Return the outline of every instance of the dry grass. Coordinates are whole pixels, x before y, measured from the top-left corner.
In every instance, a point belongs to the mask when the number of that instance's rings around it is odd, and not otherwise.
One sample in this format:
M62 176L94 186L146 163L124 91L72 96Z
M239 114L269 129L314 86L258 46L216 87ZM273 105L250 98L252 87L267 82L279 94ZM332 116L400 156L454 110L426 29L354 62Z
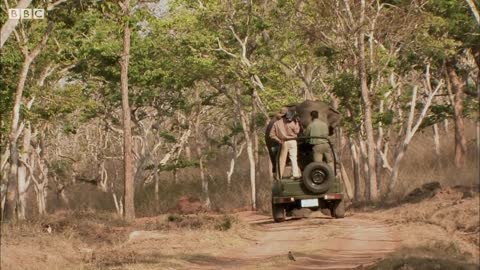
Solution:
M89 263L97 269L111 268L116 269L145 269L190 268L198 258L212 258L219 255L226 249L247 245L246 236L251 233L249 228L232 216L220 215L163 215L155 218L143 218L138 220L135 225L136 237L130 234L129 239L126 243L105 249L97 250L94 257Z
M399 178L396 187L392 191L387 193L387 188L391 175L386 169L378 177L378 184L381 191L381 196L386 197L390 200L399 200L414 189L419 187L426 183L434 182L438 182L443 186L454 186L458 185L467 186L478 186L480 183L479 153L477 152L475 122L467 119L465 132L467 141L467 145L466 166L462 169L456 168L454 164L454 137L453 122L448 132L440 128L440 156L437 156L434 149L432 128L427 128L417 133L410 144L400 165ZM350 157L350 150L347 145L341 149L337 149L351 181L353 181L353 170ZM394 139L390 145L389 155L390 157L389 163L393 166L392 155L394 151L395 142ZM360 184L361 193L365 194L365 188L363 178ZM360 197L360 202L364 199Z
M356 214L377 220L382 220L392 226L402 240L402 245L400 249L372 269L477 269L480 265L480 253L479 249L480 243L480 202L478 190L474 191L457 188L448 187L437 191L433 198L429 198L418 202L401 204L390 208L373 211L369 210L365 213Z
M234 217L227 215L213 215L209 214L195 215L164 215L151 218L138 218L134 224L128 224L114 215L106 213L96 213L89 211L75 214L59 213L44 219L35 221L4 224L2 228L2 256L1 269L89 269L150 269L189 268L198 257L219 255L226 248L239 247L249 244L247 235L251 234L249 227L242 223ZM50 235L43 227L47 224L54 229Z
M479 157L476 151L475 132L475 123L467 120L466 131L468 145L467 166L461 170L455 168L453 164L454 150L454 134L452 126L448 133L441 129L440 136L441 154L438 158L434 152L431 128L427 128L415 136L407 151L400 168L400 174L397 187L389 195L391 199L397 199L425 183L436 181L446 186L463 185L470 186L479 184ZM230 212L239 209L247 209L251 204L248 160L245 153L237 160L231 186L227 186L226 175L232 154L224 150L218 150L208 161L205 165L212 210ZM153 183L142 186L138 186L135 198L137 216L154 216L170 212L174 209L180 197L184 196L204 200L198 168L185 168L178 171L178 182L174 182L172 172L161 172L160 177L160 186L159 201L155 200L154 187ZM67 187L66 192L70 202L69 210L78 211L89 209L114 212L115 208L111 194L102 192L92 184L82 184L78 182ZM268 172L268 158L265 154L261 156L257 185L257 203L259 211L270 212L270 205L271 183ZM353 182L351 163L348 146L338 150L342 157L346 170ZM109 179L116 185L118 195L122 189L122 178L114 179L118 172L109 167ZM389 173L385 172L378 177L382 196L386 194L385 190L390 178ZM55 211L57 207L64 207L52 192L48 199L49 212ZM30 190L29 199L28 218L35 217L35 208L34 191ZM360 189L364 191L363 180ZM390 153L394 151L392 142ZM390 166L394 161L390 160Z
M401 165L399 179L395 192L399 198L416 188L426 183L433 182L438 182L443 186L455 186L459 185L466 186L479 186L479 158L476 146L475 133L475 125L471 123L466 126L467 147L466 166L462 169L456 168L454 164L454 133L451 129L449 133L441 132L440 141L440 156L436 156L434 149L431 129L428 129L421 133L416 135L413 140L408 149L405 157ZM384 179L388 179L388 174L385 174Z
M430 246L424 246L413 248L403 248L393 254L378 264L368 269L371 270L390 270L394 269L403 270L438 270L436 269L445 270L478 270L478 264L470 262L466 257L459 255L453 255L450 246L445 246L441 243L437 243L434 247Z
M197 169L187 169L179 173L179 182L174 184L169 173L162 174L160 201L155 202L152 185L139 189L136 199L137 212L140 217L134 224L128 224L113 214L113 204L111 198L89 185L79 185L69 194L72 201L83 202L73 206L71 212L58 212L45 218L39 218L24 222L2 225L1 269L75 269L82 270L105 269L128 269L135 270L158 269L189 269L203 261L215 262L215 256L221 254L226 248L248 246L252 231L244 223L228 215L218 214L184 215L172 214L157 215L173 210L181 195L200 199L201 187ZM366 213L355 213L366 217L384 221L392 226L403 240L401 249L378 265L374 269L470 269L479 265L480 227L478 188L471 190L473 197L465 196L465 192L454 188L446 188L432 198L414 203L398 204L403 196L427 182L437 181L446 187L459 185L479 186L478 155L475 150L473 138L474 133L471 127L467 130L469 149L466 168L460 171L453 166L453 132L441 135L442 154L435 159L430 131L418 135L413 141L401 166L399 183L395 191L394 202L397 206L382 205ZM226 213L247 207L251 199L247 160L243 157L238 161L231 188L226 186L225 171L228 156L219 154L217 158L207 164L210 193L213 209ZM270 182L266 172L267 166L262 166L257 190L260 209L267 212L270 205ZM256 266L251 269L275 268L282 266L284 258L274 259ZM155 237L131 240L132 231L155 231ZM54 230L52 234L46 233L41 224L50 224ZM383 188L387 183L388 173L379 178ZM268 164L266 158L260 164Z

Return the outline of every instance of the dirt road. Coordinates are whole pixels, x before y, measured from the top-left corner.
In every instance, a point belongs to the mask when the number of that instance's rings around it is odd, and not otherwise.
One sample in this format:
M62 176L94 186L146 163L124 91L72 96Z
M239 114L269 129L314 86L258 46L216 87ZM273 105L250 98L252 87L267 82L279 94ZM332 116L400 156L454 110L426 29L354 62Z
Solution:
M244 226L250 224L249 228L241 227L226 231L198 229L146 230L127 227L118 227L114 231L101 224L88 227L87 232L92 232L91 236L82 235L82 241L68 238L65 234L60 232L48 233L38 232L34 235L12 237L2 242L2 269L102 269L145 270L164 269L168 270L189 269L240 269L244 270L263 269L351 269L372 264L399 246L399 237L385 225L379 222L352 216L341 219L333 219L316 212L307 218L288 220L282 223L273 223L271 216L250 212L243 212L235 215L241 220L234 226ZM165 224L165 217L138 219L138 228L146 228L144 222L149 221L153 224ZM287 255L290 250L297 261L288 260ZM201 222L212 222L211 217L197 220ZM108 239L118 239L118 244L111 244ZM86 245L88 238L91 244ZM129 240L125 241L127 233Z
M70 269L74 270L97 269L125 270L236 269L250 270L259 269L359 269L372 264L397 248L396 252L380 263L379 269L478 269L479 261L478 214L479 196L464 198L463 194L446 191L435 197L419 203L401 205L389 209L370 212L358 212L343 219L332 219L317 212L304 219L288 220L282 223L273 223L270 216L251 212L244 212L228 215L211 213L187 215L168 214L152 217L138 218L134 224L128 226L119 219L92 218L91 214L81 218L69 215L50 217L54 232L48 233L38 224L30 223L3 225L0 268L17 270ZM288 260L287 255L290 250L297 261ZM239 220L233 219L234 214Z
M383 224L369 220L352 217L341 219L334 219L315 213L308 218L300 219L292 219L282 223L273 223L271 217L249 212L240 214L239 218L249 222L258 233L251 240L253 245L241 250L227 250L222 257L209 257L201 258L194 262L201 269L333 269L352 269L363 266L371 265L393 250L399 245L399 241L388 227ZM287 255L290 250L297 261L290 261Z

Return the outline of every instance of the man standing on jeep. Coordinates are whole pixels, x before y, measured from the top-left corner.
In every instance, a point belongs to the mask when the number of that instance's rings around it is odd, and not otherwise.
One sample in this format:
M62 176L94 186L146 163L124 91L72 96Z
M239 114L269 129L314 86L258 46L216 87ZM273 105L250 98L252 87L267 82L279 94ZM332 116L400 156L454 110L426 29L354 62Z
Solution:
M327 138L329 134L329 128L326 122L319 119L319 115L318 111L312 111L310 114L312 118L312 122L308 126L305 131L304 135L307 137L314 137L309 139L309 143L313 146L313 158L315 162L321 162L325 161L333 170L333 160L330 151L330 149ZM316 137L325 137L323 138L314 138Z
M284 170L286 165L287 154L288 154L291 162L292 170L292 179L296 180L301 178L300 170L298 166L297 159L297 143L296 139L300 130L300 125L294 118L295 116L293 111L287 110L286 112L282 111L281 114L282 118L274 123L271 129L269 134L270 138L282 145L280 155L279 161L280 171L280 177L283 177Z
M282 106L281 110L274 115L268 124L265 131L265 140L267 147L272 167L272 173L275 174L276 172L276 159L279 148L280 148L278 142L274 140L270 137L270 133L272 129L275 122L281 119L285 115L289 108L283 107Z

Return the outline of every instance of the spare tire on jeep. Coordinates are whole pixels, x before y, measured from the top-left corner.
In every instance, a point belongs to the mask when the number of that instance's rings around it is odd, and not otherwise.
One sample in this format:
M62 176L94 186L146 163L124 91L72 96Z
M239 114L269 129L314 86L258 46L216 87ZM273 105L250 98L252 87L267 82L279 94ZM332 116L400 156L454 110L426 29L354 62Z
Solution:
M317 194L325 193L331 186L333 182L335 177L332 168L325 163L321 162L313 162L308 164L303 171L303 182L306 188L311 192Z

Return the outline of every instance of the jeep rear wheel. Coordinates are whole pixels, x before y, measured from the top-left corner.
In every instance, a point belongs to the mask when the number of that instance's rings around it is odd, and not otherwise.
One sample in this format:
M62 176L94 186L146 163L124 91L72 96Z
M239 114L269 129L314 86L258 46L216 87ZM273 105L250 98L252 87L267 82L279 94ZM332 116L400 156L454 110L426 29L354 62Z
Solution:
M344 200L339 200L341 201L336 201L332 203L330 211L331 212L331 216L335 218L344 218L345 216L345 205Z
M329 189L333 182L335 177L333 171L330 166L325 163L321 162L313 162L308 164L303 171L303 182L306 188L311 192L318 194L325 193Z
M272 215L275 222L283 222L285 219L285 209L282 205L276 204L275 205L272 201Z
M329 206L327 202L323 200L319 200L319 208L318 210L323 214L327 216L331 216L331 212Z

